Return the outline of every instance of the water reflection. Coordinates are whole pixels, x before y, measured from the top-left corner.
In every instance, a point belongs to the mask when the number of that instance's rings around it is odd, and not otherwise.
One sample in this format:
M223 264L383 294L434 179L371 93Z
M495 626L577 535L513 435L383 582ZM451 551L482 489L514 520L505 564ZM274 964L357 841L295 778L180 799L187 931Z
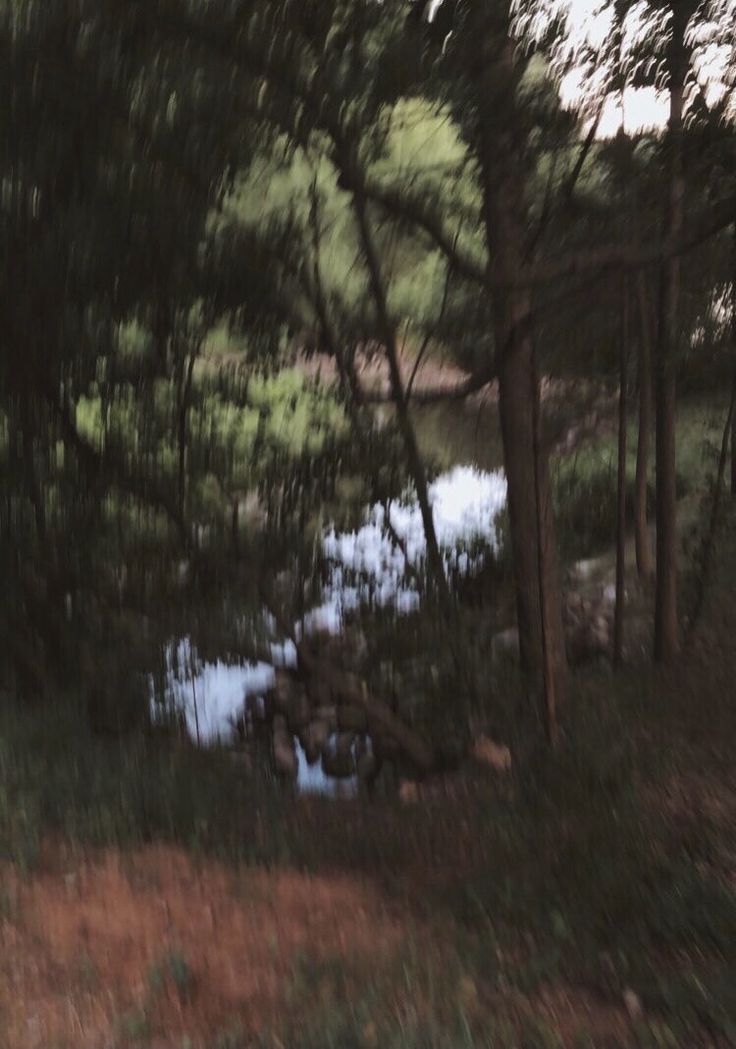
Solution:
M420 593L416 582L407 572L407 561L417 568L425 556L426 544L417 500L406 500L389 506L390 530L382 506L373 506L366 514L365 524L355 532L338 534L332 529L324 536L324 553L330 568L323 603L308 614L296 628L298 633L320 629L339 634L346 614L365 603L393 608L402 615L419 607ZM272 661L244 665L201 661L188 637L167 645L163 691L156 691L151 677L151 693L154 715L175 711L183 715L189 735L202 746L231 741L244 708L260 704L275 680L275 666L294 666L296 655L292 641L271 645ZM461 465L438 477L429 489L436 531L447 569L462 574L479 569L488 551L498 549L496 518L506 502L506 481L501 471L487 472ZM310 766L300 745L295 741L298 763L297 787L300 791L349 796L358 791L356 778L339 780L326 776L319 762Z

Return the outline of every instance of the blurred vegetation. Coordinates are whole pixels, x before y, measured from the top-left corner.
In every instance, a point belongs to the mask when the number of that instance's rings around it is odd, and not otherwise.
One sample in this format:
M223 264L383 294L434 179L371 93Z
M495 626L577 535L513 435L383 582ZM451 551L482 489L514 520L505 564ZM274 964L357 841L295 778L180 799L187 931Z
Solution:
M660 4L643 5L658 21L624 61L621 32L630 5L616 4L607 40L568 56L561 24L541 25L535 4L439 4L432 22L420 3L150 0L10 0L0 13L0 255L0 845L0 855L28 873L38 868L46 842L130 848L161 839L235 863L370 875L406 913L432 925L438 950L425 954L411 942L391 972L305 960L293 970L278 1047L558 1046L567 1043L543 1010L499 1008L504 993L533 996L559 984L617 1005L631 988L644 1008L630 1023L636 1046L726 1045L736 1040L732 803L734 506L727 498L727 390L733 379L733 213L736 136L728 94L712 105L694 94L684 131L687 210L673 345L659 338L663 258L651 254L666 238L672 140L652 130L595 139L585 113L562 106L558 86L577 63L608 92L643 85L670 50ZM428 744L443 774L417 786L420 804L398 805L398 787L420 773L400 752L350 809L297 800L275 775L271 741L197 749L177 717L155 718L148 681L163 685L165 645L186 635L203 659L252 662L326 596L325 529L356 530L371 507L427 497L432 479L458 463L517 473L516 495L534 515L507 506L496 518L499 546L473 535L433 566L431 507L423 507L427 557L406 570L420 607L406 616L370 600L347 615L344 638L313 640L351 668L406 729ZM652 588L629 567L621 577L627 597L628 664L613 674L605 651L570 673L556 750L546 745L542 677L512 652L544 616L544 549L560 555L560 579L591 602L611 586L618 503L615 403L622 363L627 394L624 526L630 545L646 348L678 378L676 500L684 656L672 670L650 668ZM119 1017L119 1042L150 1042L156 995L171 984L183 1003L196 987L189 958L164 949L148 976L146 1007ZM487 736L510 748L512 771L504 778L466 760L475 741ZM709 26L733 76L733 26ZM654 527L657 463L650 454L645 497L650 533ZM543 520L539 468L549 455L553 514ZM574 582L580 560L596 560L592 582ZM554 582L550 598L561 618L567 596ZM587 434L590 407L608 403ZM678 4L697 20L711 9ZM219 1048L242 1044L237 1030Z

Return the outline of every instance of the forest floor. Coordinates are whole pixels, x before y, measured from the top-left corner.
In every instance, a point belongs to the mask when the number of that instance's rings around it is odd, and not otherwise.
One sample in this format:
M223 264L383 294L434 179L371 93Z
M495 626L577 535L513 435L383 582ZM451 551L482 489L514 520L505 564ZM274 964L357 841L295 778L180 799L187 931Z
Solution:
M736 525L730 520L720 537L703 617L675 668L655 670L643 659L614 676L602 663L574 673L559 753L532 752L525 740L508 738L514 761L507 775L473 766L421 788L409 802L295 797L219 752L206 753L149 739L105 740L92 735L82 713L68 703L30 714L0 706L0 1049L579 1049L723 1049L736 1043L736 707Z
M12 778L10 751L21 748L16 737L3 755L5 833L12 833L0 877L0 1044L3 1049L181 1049L419 1047L520 1049L727 1046L736 1038L736 780L733 767L736 604L722 572L703 625L678 669L656 675L641 666L615 679L599 670L576 679L567 743L555 759L543 759L500 779L487 770L470 770L424 791L410 804L270 797L263 803L190 752L172 755L140 786L144 756L107 752L108 769L87 783L88 768L62 802L64 768L47 759L59 728L49 724L34 786ZM9 796L23 817L8 831ZM201 782L201 792L185 796L184 778Z

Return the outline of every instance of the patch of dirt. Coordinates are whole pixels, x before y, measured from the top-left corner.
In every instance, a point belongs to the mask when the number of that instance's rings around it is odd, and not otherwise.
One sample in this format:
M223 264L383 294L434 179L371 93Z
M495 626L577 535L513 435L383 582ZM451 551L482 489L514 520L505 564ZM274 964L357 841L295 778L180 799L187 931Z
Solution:
M7 867L3 873L5 907L0 930L0 1043L3 1049L38 1049L66 1045L81 1049L98 1049L146 1024L152 1045L179 1044L184 1033L195 1042L237 1025L247 1034L278 1024L295 966L301 958L389 961L405 932L377 893L353 877L310 877L292 872L229 869L211 861L197 861L172 848L155 846L130 854L104 853L94 858L55 866L24 880ZM178 960L179 980L171 977Z
M222 1033L237 1031L244 1044L257 1035L297 1028L315 1011L318 1021L323 998L343 1007L334 994L362 996L374 978L392 999L375 1003L385 1019L406 1008L431 1017L438 1007L421 981L393 982L407 957L432 960L449 975L459 963L460 983L445 988L442 1007L453 1011L460 1005L480 1031L504 1014L517 1031L534 1021L560 1034L562 1045L575 1045L580 1033L621 1034L627 1023L623 1008L597 1001L575 988L551 987L529 997L509 987L476 985L463 971L449 930L435 920L426 925L357 875L307 875L294 871L230 867L158 844L132 852L71 853L60 846L46 847L37 872L25 878L9 865L0 866L0 1049L126 1049L135 1045L158 1049L212 1045ZM333 987L329 980L335 972L343 975Z

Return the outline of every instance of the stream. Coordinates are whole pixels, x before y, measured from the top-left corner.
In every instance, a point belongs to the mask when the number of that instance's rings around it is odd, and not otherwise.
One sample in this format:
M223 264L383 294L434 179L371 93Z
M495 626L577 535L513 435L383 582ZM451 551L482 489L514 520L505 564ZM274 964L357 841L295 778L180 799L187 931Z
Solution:
M339 533L329 528L323 536L323 551L330 569L320 605L311 610L294 629L297 636L323 630L337 636L342 630L347 615L364 606L394 609L397 614L407 614L419 608L420 592L405 563L420 566L427 548L417 499L408 497L389 505L390 523L404 550L392 539L386 526L384 507L377 505L366 509L364 523L358 531ZM203 662L188 637L171 640L165 650L164 696L155 693L153 675L150 679L150 694L155 717L162 708L183 713L190 738L202 746L231 743L235 735L235 723L249 704L263 704L263 696L275 683L277 667L295 666L296 652L292 641L271 644L271 661L236 666L224 661ZM436 477L429 490L435 526L447 571L461 576L478 571L489 552L498 551L496 517L506 504L506 480L501 470L483 471L471 466L458 466ZM346 796L357 792L357 779L338 780L325 774L320 762L310 765L299 741L295 740L298 768L296 786L299 792Z

